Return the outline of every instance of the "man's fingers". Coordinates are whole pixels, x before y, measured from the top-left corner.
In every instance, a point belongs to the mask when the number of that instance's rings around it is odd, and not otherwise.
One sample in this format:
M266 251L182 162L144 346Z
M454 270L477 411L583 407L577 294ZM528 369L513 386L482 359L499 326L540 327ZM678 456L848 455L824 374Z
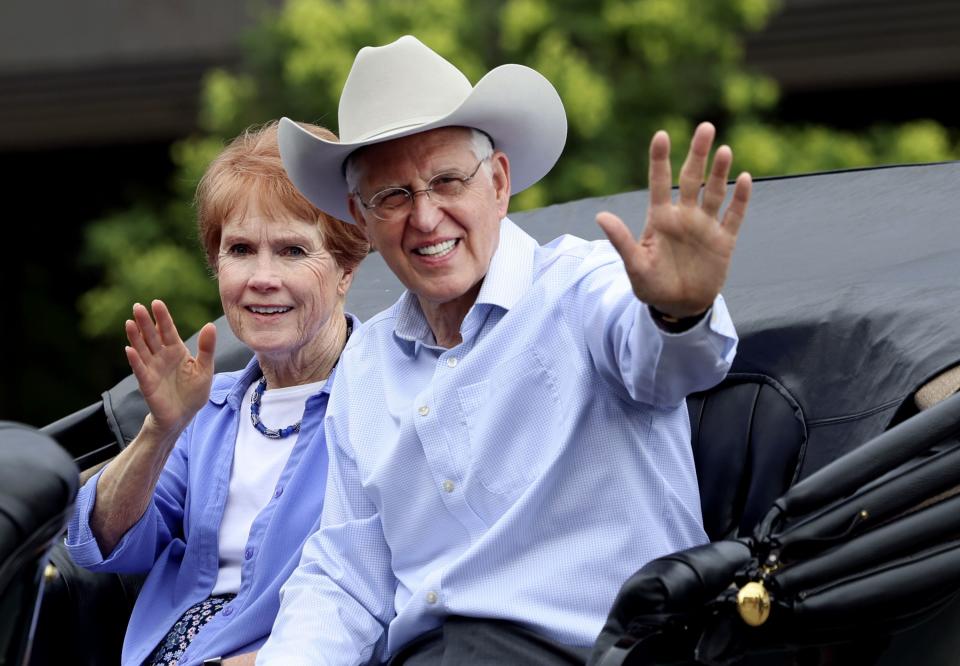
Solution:
M608 212L597 213L596 221L628 267L634 261L636 242L632 233L625 223L617 216Z
M679 184L680 204L696 207L701 186L704 180L707 162L716 131L712 123L704 122L697 127L692 138L688 153L679 175Z
M164 345L175 345L182 342L173 319L165 303L158 299L152 301L151 306L161 340Z
M726 195L726 184L732 162L732 150L725 145L717 149L709 177L704 188L702 209L712 218L716 218Z
M200 331L198 337L198 351L196 359L199 366L205 369L209 368L212 373L214 361L214 354L216 342L216 326L212 323L206 323Z
M722 225L728 232L734 236L738 234L742 222L746 214L752 190L752 179L749 173L744 172L739 175L735 184L733 197L723 217Z
M669 137L665 131L659 130L653 137L650 144L649 183L650 200L649 205L654 206L667 204L671 203L672 173L669 159L670 147Z

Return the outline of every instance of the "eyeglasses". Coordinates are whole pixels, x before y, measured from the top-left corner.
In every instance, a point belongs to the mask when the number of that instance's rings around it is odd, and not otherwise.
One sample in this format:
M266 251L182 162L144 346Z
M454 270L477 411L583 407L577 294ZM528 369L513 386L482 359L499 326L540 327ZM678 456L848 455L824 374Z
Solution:
M480 160L470 175L466 176L456 172L448 172L437 174L430 179L425 188L413 191L400 187L391 187L374 194L368 202L364 201L358 192L353 192L365 209L370 210L377 219L386 222L394 222L405 218L411 210L414 198L419 194L423 193L436 204L445 204L454 202L464 193L482 165L489 157Z

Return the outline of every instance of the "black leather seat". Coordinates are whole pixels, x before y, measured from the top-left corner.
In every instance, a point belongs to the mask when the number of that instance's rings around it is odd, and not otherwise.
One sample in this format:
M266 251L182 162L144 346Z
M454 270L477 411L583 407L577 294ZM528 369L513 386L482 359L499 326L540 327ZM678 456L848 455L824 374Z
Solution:
M51 666L70 663L75 666L94 666L119 663L124 636L136 597L144 580L144 576L94 573L76 565L61 541L52 549L43 599L39 611L30 664L34 666Z
M43 571L51 545L64 527L76 495L78 484L78 470L66 452L53 440L30 427L0 420L0 619L0 664L21 664L29 650L35 610L42 589Z
M750 654L764 664L903 663L902 657L919 664L941 664L943 655L956 654L955 622L960 610L960 413L960 395L956 395L885 432L797 483L774 501L748 539L719 541L648 562L624 584L591 656L590 666L620 666L655 663L692 663L731 664ZM924 634L927 641L919 651L917 637ZM892 638L904 631L904 641Z
M797 479L807 440L807 432L800 407L786 389L768 376L752 374L731 374L719 385L711 390L690 396L687 401L691 423L692 443L698 477L704 526L711 541L749 535L774 501Z

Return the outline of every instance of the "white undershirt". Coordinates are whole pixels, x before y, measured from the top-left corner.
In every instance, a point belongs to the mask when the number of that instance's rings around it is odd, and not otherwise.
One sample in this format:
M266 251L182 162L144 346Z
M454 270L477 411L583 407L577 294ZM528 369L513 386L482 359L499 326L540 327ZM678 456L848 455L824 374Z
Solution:
M240 410L240 419L226 504L219 530L219 570L217 579L211 594L238 593L241 583L241 568L244 561L244 553L253 521L272 498L280 476L298 437L298 433L282 439L270 439L254 429L250 417L250 403L258 382L254 382L245 393ZM301 420L307 398L319 391L325 381L283 388L266 390L261 398L260 416L263 424L268 428L279 430Z

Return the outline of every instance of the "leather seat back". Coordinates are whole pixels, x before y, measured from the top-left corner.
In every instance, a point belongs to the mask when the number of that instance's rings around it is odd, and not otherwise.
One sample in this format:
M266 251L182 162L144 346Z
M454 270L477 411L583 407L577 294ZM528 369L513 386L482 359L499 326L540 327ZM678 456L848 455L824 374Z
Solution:
M76 495L78 486L78 471L68 454L51 439L31 427L0 420L0 619L0 664L21 664L29 650L35 610L42 589L43 573L50 547L65 525Z
M801 409L789 392L772 378L762 375L732 373L719 385L708 391L691 395L687 401L691 425L692 443L698 477L704 526L711 541L748 535L773 503L797 478L805 449L807 432Z

